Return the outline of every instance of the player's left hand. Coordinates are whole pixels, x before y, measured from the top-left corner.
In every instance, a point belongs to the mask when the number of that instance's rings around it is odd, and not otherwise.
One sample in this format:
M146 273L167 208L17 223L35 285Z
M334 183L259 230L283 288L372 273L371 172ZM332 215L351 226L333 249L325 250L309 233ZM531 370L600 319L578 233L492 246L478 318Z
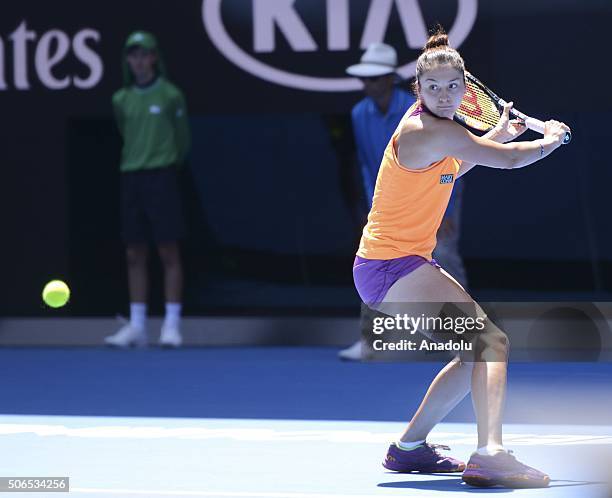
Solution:
M509 113L514 103L510 102L504 105L504 109L499 121L493 130L495 130L493 140L501 143L505 143L514 140L525 132L527 128L521 120L517 119L509 120Z

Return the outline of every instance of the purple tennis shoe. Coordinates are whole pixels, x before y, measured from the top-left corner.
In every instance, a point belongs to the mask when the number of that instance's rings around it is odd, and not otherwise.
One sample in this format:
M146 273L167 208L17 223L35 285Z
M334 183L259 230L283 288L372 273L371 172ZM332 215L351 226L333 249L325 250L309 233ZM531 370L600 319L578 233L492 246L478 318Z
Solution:
M382 464L386 469L404 473L414 472L429 473L452 472L463 472L466 466L465 463L453 458L442 455L439 450L450 450L449 446L434 444L424 443L411 450L405 450L392 443L389 448L385 459Z
M472 486L483 487L501 486L509 488L536 488L548 486L550 480L549 476L539 471L520 462L509 452L499 452L492 456L486 455L481 455L477 453L472 454L462 477L463 481Z

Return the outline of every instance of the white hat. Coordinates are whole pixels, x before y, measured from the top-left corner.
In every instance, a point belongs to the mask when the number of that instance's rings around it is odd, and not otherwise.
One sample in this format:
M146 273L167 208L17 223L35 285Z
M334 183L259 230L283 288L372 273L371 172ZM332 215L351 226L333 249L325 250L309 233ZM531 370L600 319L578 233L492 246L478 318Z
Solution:
M397 54L394 48L389 45L382 43L371 43L361 58L359 64L353 65L347 68L346 71L349 75L357 77L373 77L386 75L395 73L397 66Z

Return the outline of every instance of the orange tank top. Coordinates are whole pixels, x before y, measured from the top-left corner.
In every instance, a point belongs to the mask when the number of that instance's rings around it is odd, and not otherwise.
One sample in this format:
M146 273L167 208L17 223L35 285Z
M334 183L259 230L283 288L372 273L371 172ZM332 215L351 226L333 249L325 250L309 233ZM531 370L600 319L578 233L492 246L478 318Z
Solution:
M400 165L396 152L396 142L405 117L396 130L385 150L377 178L373 200L367 223L363 231L357 255L364 258L385 260L412 255L419 255L430 261L436 244L436 235L451 196L452 190L461 161L450 156L419 170L406 168ZM418 112L411 109L406 113L406 117L410 117Z

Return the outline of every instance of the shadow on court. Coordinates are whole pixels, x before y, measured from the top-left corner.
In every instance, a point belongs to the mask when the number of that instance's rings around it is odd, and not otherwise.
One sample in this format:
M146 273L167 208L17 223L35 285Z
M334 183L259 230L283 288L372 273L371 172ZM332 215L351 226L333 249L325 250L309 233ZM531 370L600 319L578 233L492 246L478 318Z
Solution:
M507 493L521 490L506 489L497 487L491 488L483 488L471 487L462 482L461 476L452 478L393 482L379 483L377 487L390 488L452 492L489 493ZM606 484L605 482L597 481L582 481L552 480L548 488L574 487ZM434 476L444 476L444 474L426 474Z
M460 476L458 477L439 479L392 482L380 483L377 487L390 488L437 491L448 492L477 492L498 493L508 493L515 490L500 488L474 488L464 484ZM430 475L437 475L442 476L445 474L427 474Z

